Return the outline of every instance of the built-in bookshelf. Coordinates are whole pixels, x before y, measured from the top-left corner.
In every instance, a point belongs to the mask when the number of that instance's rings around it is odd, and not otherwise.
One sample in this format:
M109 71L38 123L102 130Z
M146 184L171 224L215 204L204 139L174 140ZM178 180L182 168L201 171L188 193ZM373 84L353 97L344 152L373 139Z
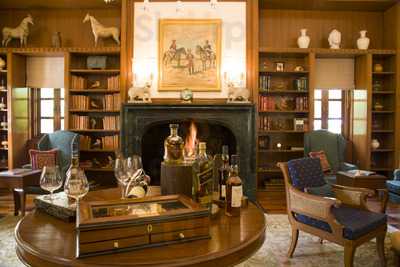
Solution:
M8 142L9 138L8 115L8 81L8 66L7 53L0 53L0 58L5 61L5 65L0 71L0 170L7 170L9 167L9 157Z
M303 146L304 133L309 130L309 53L302 51L298 51L292 52L260 50L259 56L258 117L258 138L257 149L258 153L257 180L258 190L269 192L284 190L282 175L276 164L281 161L287 161L291 159L302 157L304 153L304 144Z
M69 57L68 124L68 129L80 134L80 152L81 165L91 177L91 173L112 172L112 161L115 156L115 151L119 150L120 118L121 97L120 84L120 51L115 49L110 50L94 49L87 51L70 52ZM95 59L101 63L102 59L106 61L105 65L98 65L89 67L88 58L93 56L102 58Z
M396 54L372 54L372 92L371 96L372 100L371 117L371 144L370 167L371 170L379 172L389 177L392 176L392 172L396 164L395 152L396 142L396 107L397 103L396 98L397 83L396 66ZM372 147L372 142L380 144L377 148Z

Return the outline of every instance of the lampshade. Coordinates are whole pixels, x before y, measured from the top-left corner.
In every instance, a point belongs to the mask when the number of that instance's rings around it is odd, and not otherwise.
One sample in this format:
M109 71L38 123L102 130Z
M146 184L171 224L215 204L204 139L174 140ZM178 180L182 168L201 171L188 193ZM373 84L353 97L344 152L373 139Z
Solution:
M354 59L349 59L345 58L341 59L331 58L325 58L321 59L316 59L316 89L355 89L354 63Z
M27 86L33 88L64 88L64 57L27 57Z

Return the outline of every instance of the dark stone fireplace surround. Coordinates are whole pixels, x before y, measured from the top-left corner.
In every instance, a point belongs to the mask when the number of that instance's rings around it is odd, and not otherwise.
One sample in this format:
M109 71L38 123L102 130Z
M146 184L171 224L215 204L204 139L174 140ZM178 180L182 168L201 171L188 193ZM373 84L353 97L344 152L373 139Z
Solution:
M229 129L235 137L237 146L236 150L240 156L240 175L243 181L244 187L244 194L248 196L250 200L255 200L256 190L256 151L255 142L256 138L255 125L255 110L253 105L249 104L224 104L220 105L188 104L125 104L122 109L121 114L122 121L121 134L122 138L121 142L122 148L122 152L126 155L133 154L137 154L141 155L142 140L143 136L149 128L159 123L172 122L177 122L189 119L207 121L214 124L219 124Z

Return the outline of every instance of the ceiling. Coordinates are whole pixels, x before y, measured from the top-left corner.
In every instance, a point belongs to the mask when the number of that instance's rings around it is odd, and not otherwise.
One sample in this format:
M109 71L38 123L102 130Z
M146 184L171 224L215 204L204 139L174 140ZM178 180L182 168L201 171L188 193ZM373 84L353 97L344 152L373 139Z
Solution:
M103 8L121 6L121 0L115 0L113 3L107 4L102 0L0 0L0 9L27 9L50 8Z
M337 10L360 11L377 11L377 12L386 10L399 1L397 0L260 0L260 7L267 9L284 9L307 10Z

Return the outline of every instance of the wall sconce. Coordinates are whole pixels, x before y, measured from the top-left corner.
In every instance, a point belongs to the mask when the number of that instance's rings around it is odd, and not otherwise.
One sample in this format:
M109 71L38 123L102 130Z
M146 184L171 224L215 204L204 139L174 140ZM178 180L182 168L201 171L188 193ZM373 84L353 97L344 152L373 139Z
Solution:
M150 1L149 0L144 0L143 3L143 10L147 11L148 9L149 11L149 7Z
M176 3L176 12L179 13L184 11L184 6L182 1L181 0L177 0Z
M152 72L149 77L147 79L143 79L144 83L141 85L140 81L138 81L138 76L135 72L131 88L129 88L128 93L129 99L128 103L151 103L151 96L150 89L151 89L154 76Z
M218 0L210 0L210 2L211 8L216 9L218 2Z
M247 103L249 102L250 94L250 90L247 89L244 85L244 73L241 73L239 79L233 75L229 77L228 73L226 71L224 74L224 79L225 83L228 88L228 98L227 102L230 103Z

